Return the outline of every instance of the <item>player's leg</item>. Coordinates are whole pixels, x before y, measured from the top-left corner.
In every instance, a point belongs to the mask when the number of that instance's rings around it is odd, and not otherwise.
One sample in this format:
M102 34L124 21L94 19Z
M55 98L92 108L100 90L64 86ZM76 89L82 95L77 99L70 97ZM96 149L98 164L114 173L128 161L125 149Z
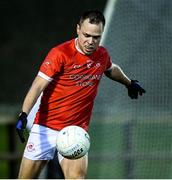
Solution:
M71 160L64 158L60 161L60 164L62 168L65 178L66 179L85 179L87 173L88 159L88 155L86 155L83 157L75 160Z
M31 179L38 178L39 175L44 166L45 166L47 162L45 159L44 161L40 160L31 160L24 157L23 157L21 162L18 178L21 179Z
M19 173L19 178L36 178L40 173L42 169L45 165L48 160L53 159L55 153L56 147L56 142L57 132L46 127L34 124L32 128L26 145L23 156Z

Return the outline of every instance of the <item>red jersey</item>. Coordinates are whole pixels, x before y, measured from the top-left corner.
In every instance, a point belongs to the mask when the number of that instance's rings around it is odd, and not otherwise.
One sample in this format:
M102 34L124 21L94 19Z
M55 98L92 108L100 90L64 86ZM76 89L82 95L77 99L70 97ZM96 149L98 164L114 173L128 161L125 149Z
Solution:
M39 71L38 75L50 82L44 91L42 97L39 109L36 115L34 123L49 127L50 128L58 130L70 125L77 125L87 130L91 116L92 111L95 97L96 97L99 82L104 72L112 67L112 63L108 54L108 53L104 47L99 46L95 52L89 56L85 55L76 48L75 43L76 39L73 39L55 47L51 49L42 64Z

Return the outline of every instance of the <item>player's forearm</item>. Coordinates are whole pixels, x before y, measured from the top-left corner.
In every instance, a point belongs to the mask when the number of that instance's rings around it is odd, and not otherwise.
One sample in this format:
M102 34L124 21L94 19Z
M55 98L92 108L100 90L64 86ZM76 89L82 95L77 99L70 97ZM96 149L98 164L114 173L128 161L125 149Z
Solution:
M29 113L36 102L38 98L41 93L42 92L37 91L33 91L33 89L30 89L27 94L24 100L22 108L22 111L28 114L29 114Z
M113 66L111 70L106 72L105 73L106 76L111 79L125 85L126 86L130 85L131 83L131 81L126 75L121 68L117 65L113 64Z

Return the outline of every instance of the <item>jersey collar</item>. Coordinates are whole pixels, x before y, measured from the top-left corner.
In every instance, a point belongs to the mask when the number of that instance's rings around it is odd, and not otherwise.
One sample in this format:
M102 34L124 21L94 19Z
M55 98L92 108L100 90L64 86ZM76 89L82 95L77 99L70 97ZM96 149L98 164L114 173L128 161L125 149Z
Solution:
M75 47L78 52L84 55L85 55L82 51L77 45L78 38L75 38Z

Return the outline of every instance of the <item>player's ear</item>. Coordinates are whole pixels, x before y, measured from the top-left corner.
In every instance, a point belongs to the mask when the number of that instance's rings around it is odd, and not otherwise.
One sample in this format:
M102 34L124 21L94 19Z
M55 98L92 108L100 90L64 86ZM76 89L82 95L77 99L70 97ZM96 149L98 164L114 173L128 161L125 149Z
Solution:
M78 23L76 29L78 35L80 30L80 25Z

